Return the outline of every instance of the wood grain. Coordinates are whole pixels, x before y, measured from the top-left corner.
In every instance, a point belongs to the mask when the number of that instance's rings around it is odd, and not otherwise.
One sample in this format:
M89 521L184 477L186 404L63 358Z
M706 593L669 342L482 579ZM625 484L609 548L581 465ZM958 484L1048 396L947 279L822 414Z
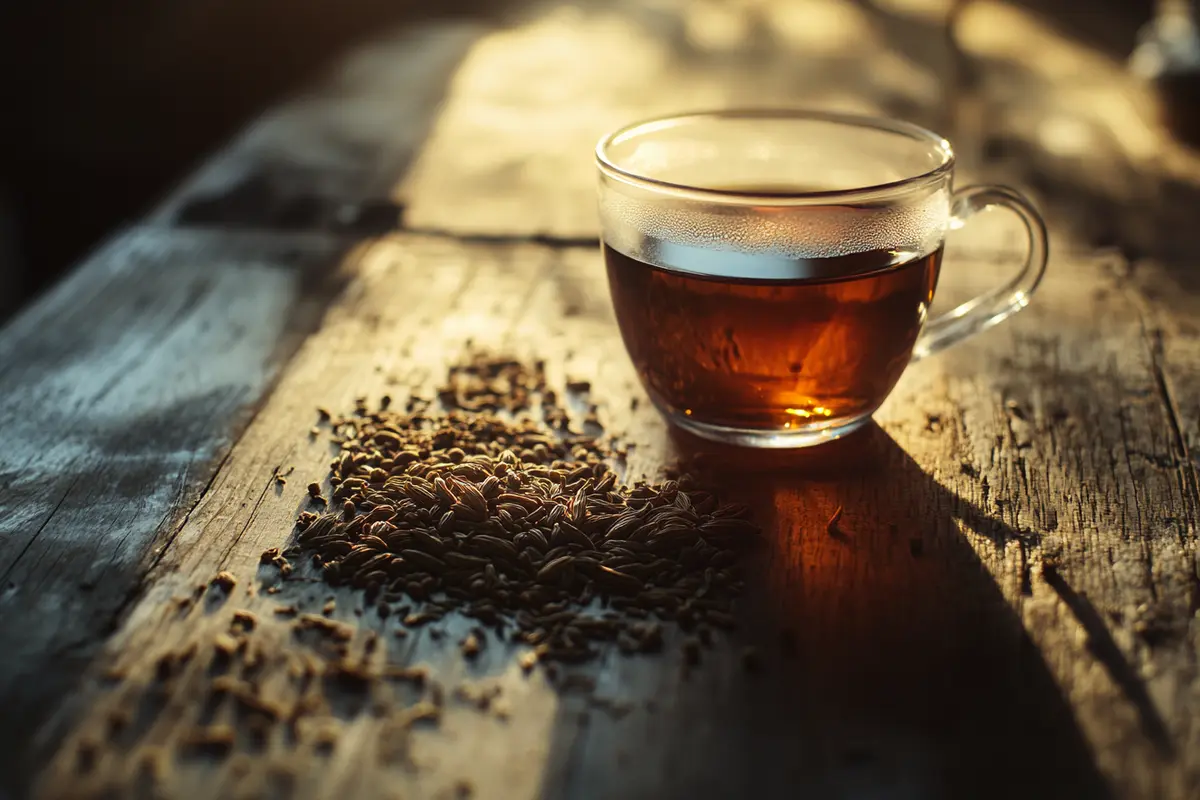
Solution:
M337 290L338 276L322 269L337 258L336 247L319 240L278 241L254 236L218 236L132 229L101 250L68 281L11 323L0 341L0 393L7 399L0 414L7 444L0 461L4 491L0 498L0 604L7 623L0 628L0 645L6 654L0 670L5 716L5 769L20 761L37 721L74 682L137 589L146 571L197 498L289 354L315 324L324 299Z
M1186 708L1162 702L1129 603L1154 596L1178 619L1176 583L1189 567L1174 523L1150 516L1152 507L1186 511L1189 502L1170 472L1154 465L1172 450L1137 307L1093 262L1062 259L1037 305L1010 326L910 371L868 435L822 453L784 458L722 452L724 488L755 505L772 536L751 570L754 591L743 607L743 628L685 676L675 638L661 657L633 660L611 657L589 672L597 689L558 694L538 678L521 678L510 651L492 641L481 665L467 667L454 646L467 623L451 620L438 640L428 628L396 641L396 620L356 614L354 596L297 581L264 596L276 577L256 566L262 549L285 542L308 480L325 475L326 445L307 437L317 403L345 409L355 397L430 385L471 337L548 359L554 378L589 377L607 423L639 443L631 470L650 474L693 444L669 436L642 396L620 352L595 251L469 244L405 237L376 244L322 330L310 338L162 559L157 578L97 667L82 722L67 740L42 788L47 797L124 785L150 751L172 763L157 788L168 795L218 796L271 780L287 780L301 796L434 794L467 780L481 797L656 797L892 791L921 796L1010 796L1035 789L1054 796L1186 796L1190 763L1181 738L1191 720ZM379 730L398 723L415 698L391 695L385 712L341 704L331 692L312 729L337 733L333 753L316 759L313 732L270 740L261 757L198 763L174 748L194 726L211 642L240 607L261 619L255 637L282 674L291 655L332 663L338 659L294 639L272 608L292 604L316 613L328 595L337 596L337 617L354 626L353 655L378 631L392 665L426 663L450 693L460 681L501 685L508 721L452 701L438 728L413 732L407 768L378 765ZM148 695L159 704L91 774L77 772L80 742L98 741L112 714L146 705ZM182 613L174 603L220 569L230 570L240 581L231 598L212 609L204 598ZM194 677L176 685L155 677L158 657L195 645ZM1015 741L1034 758L980 786L977 774ZM1082 281L1110 324L1097 340L1075 300ZM747 643L761 648L768 666L758 677L744 673L738 655ZM987 263L962 260L947 280L985 280ZM296 466L294 479L277 492L271 476L278 465ZM840 504L845 537L830 537L824 522ZM790 630L797 655L785 658L778 642ZM1150 551L1155 571L1128 570ZM270 668L255 675L264 686L282 683ZM1106 377L1107 393L1091 390L1097 373Z
M0 415L13 444L0 461L5 490L0 499L0 606L14 623L0 628L0 642L11 655L0 669L0 699L8 710L0 766L20 787L30 776L25 757L37 729L144 587L146 575L212 478L270 384L343 283L338 267L365 226L390 229L399 224L399 211L369 203L384 175L403 172L434 112L443 80L478 29L478 23L442 21L412 26L364 46L308 94L270 113L184 185L142 226L116 238L0 335L0 393L9 399ZM52 741L66 717L59 714L44 730L42 741ZM169 227L174 221L206 232Z
M945 24L945 4L888 3L889 16L836 0L810 2L544 8L480 40L468 56L415 170L391 197L407 206L409 232L376 240L336 272L347 282L211 479L166 524L147 511L166 549L132 568L144 591L107 615L116 628L73 693L39 734L53 755L37 784L41 796L297 796L660 797L799 796L1188 798L1200 788L1196 635L1197 411L1195 297L1186 227L1141 260L1133 247L1166 225L1143 201L1188 195L1199 185L1190 155L1162 140L1137 86L1115 79L1118 69L996 2L953 22L961 52L942 39L923 54L917 44ZM867 432L820 451L787 455L722 451L669 432L645 399L619 343L596 250L572 245L595 237L589 147L603 128L667 107L788 100L898 113L954 132L970 176L1036 184L1054 227L1055 260L1034 304L1010 323L910 370ZM457 653L467 623L456 618L397 637L398 621L361 607L360 597L258 564L262 550L286 543L309 482L327 474L329 443L309 434L318 405L348 410L356 397L427 391L472 340L547 362L554 384L585 377L605 425L635 443L629 476L656 475L677 456L700 453L727 495L752 504L770 535L753 562L737 629L686 671L674 631L660 657L605 657L556 690L540 672L522 676L512 647L492 640L474 665ZM941 307L991 286L1012 256L1011 232L983 221L954 236L938 294ZM31 364L55 364L92 342L84 316L70 324L59 357L41 325L16 326ZM330 596L350 640L301 631L278 608L320 613ZM170 300L95 319L97 343L134 319L164 331ZM414 722L411 714L439 691L398 678L394 668L423 663L446 697L439 721ZM224 756L197 746L196 733L227 724L234 740ZM48 469L45 483L62 497L109 486L89 473L76 488ZM1017 90L1057 117L1057 130L1035 114L1006 116ZM23 428L45 437L55 405L41 401ZM248 684L278 712L276 723L237 696ZM1131 213L1109 240L1091 210ZM78 518L90 542L106 542L121 518L97 526ZM246 305L264 302L273 288L249 282L238 295ZM963 60L978 74L961 86L941 71ZM747 645L761 651L764 670L748 674L740 656ZM464 697L495 686L500 694L486 710ZM94 291L86 281L62 295L62 310ZM123 364L106 351L90 359L116 376ZM994 149L987 125L999 118L1008 149ZM55 494L16 505L50 513ZM229 592L210 582L223 569L237 580ZM1114 82L1071 83L1091 68ZM1095 146L1066 152L1073 129ZM243 608L256 616L253 631L233 618ZM338 678L349 660L365 679ZM151 509L144 484L127 493ZM841 506L838 536L825 522ZM214 675L239 680L214 692Z

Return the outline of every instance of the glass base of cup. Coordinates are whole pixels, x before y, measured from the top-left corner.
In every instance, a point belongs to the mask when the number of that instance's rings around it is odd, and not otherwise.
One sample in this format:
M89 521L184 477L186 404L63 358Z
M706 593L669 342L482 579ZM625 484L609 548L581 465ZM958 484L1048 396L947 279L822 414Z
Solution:
M702 422L656 403L659 410L670 423L687 432L708 440L739 446L770 449L790 449L811 447L830 442L845 436L860 428L870 421L874 410L851 417L834 420L822 420L782 429L757 429L729 427Z

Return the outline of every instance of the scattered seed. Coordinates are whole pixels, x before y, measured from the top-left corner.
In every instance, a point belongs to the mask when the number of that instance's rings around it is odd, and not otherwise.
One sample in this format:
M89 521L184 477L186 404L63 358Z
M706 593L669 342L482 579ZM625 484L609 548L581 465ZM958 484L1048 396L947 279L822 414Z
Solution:
M233 747L236 741L236 736L233 728L227 725L210 725L210 726L193 730L184 737L183 743L185 748L208 754L220 756L226 755Z
M248 631L253 630L257 624L257 616L251 612L246 610L238 610L234 612L232 620L233 624L239 627L243 630Z
M354 630L353 626L313 614L302 614L297 619L294 626L296 631L314 630L326 635L337 641L348 641L353 638Z
M467 636L461 644L461 650L465 658L473 659L480 653L481 649L480 640L472 633Z
M226 571L221 571L210 581L210 585L219 587L226 592L230 592L237 583L236 578L230 573Z
M452 367L438 395L445 412L410 402L402 410L383 403L372 412L361 397L352 416L324 416L342 452L332 461L328 479L338 504L338 514L302 512L297 522L299 549L314 557L326 582L353 586L367 592L367 603L396 615L406 627L420 626L457 610L536 650L519 656L521 668L591 660L610 642L624 653L652 653L663 648L662 626L651 618L676 620L690 630L709 625L732 628L731 603L744 587L736 569L737 556L758 534L744 506L724 506L681 471L672 481L626 485L608 465L621 462L626 449L571 428L571 417L546 382L544 364L474 354ZM479 629L459 642L466 657L476 656L485 638ZM591 391L586 381L571 381L569 392ZM322 484L313 483L309 495L320 505ZM418 607L392 608L406 594ZM541 417L519 415L541 406Z

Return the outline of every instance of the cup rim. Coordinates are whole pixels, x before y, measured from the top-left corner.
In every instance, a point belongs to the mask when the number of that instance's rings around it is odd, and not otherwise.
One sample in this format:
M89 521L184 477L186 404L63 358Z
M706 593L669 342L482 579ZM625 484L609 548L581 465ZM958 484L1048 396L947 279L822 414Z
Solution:
M875 116L807 109L769 108L733 108L693 111L656 116L627 124L603 136L595 146L595 159L600 170L608 176L636 186L712 201L719 200L758 205L802 205L839 199L859 198L921 187L939 180L954 169L955 156L951 143L944 137L926 128L906 121ZM607 152L611 147L632 136L704 120L750 119L827 122L850 127L865 128L900 135L931 145L931 149L942 156L941 163L921 173L893 181L844 189L765 194L703 187L653 178L621 168L608 157Z

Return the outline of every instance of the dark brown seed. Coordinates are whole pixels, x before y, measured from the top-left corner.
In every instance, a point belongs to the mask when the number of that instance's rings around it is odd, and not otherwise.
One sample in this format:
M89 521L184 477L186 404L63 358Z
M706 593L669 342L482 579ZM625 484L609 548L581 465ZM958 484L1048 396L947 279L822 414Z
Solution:
M635 594L641 590L644 584L639 580L627 574L603 565L599 565L594 574L597 583L603 588L613 593L626 595Z
M474 508L479 515L486 516L487 512L487 501L483 494L472 484L459 481L458 486L461 490L463 500L465 504Z
M360 588L372 586L383 586L388 582L389 578L387 572L380 570L368 571L360 571L351 582L356 588Z
M310 521L298 536L298 540L303 544L314 540L331 533L336 529L339 524L337 518L331 515L321 515L317 516L312 516Z
M395 512L393 507L389 505L380 505L375 507L363 518L365 523L371 523L389 520L393 517Z
M317 549L320 555L325 559L329 559L349 554L352 550L352 546L350 542L343 540L336 540L322 545Z
M501 493L497 498L498 503L505 503L515 505L527 511L537 510L541 507L540 502L533 498L522 494L512 493Z
M538 570L536 577L539 582L545 583L557 580L571 564L572 558L570 555L564 555L550 561Z
M574 524L565 520L559 524L559 535L564 542L580 545L586 552L594 549L593 543L587 535Z
M440 502L447 505L455 504L458 500L451 491L448 485L444 479L439 477L434 479L434 493Z
M451 551L445 553L442 557L447 565L454 567L476 571L480 571L491 562L486 559Z
M506 560L515 560L518 555L518 550L512 543L498 537L485 534L478 534L468 540L471 545L492 556Z
M437 495L422 487L411 484L406 489L406 494L415 502L420 506L436 506L440 500Z
M434 574L440 574L446 571L446 562L438 558L420 550L413 549L401 550L400 555L408 562L414 564Z
M458 516L470 521L481 521L486 518L486 511L482 511L472 506L460 502L456 502L451 505L451 510L455 512Z
M377 570L385 570L390 563L396 556L388 552L384 552L378 554L364 562L358 568L358 572L371 572Z
M444 540L430 531L424 528L414 528L409 532L414 543L418 548L435 555L440 555L446 551L446 545Z
M362 546L369 547L385 552L388 548L386 541L373 534L361 536L357 543Z
M380 554L379 551L372 548L361 546L355 546L349 554L343 557L339 563L344 570L356 570L369 560Z

